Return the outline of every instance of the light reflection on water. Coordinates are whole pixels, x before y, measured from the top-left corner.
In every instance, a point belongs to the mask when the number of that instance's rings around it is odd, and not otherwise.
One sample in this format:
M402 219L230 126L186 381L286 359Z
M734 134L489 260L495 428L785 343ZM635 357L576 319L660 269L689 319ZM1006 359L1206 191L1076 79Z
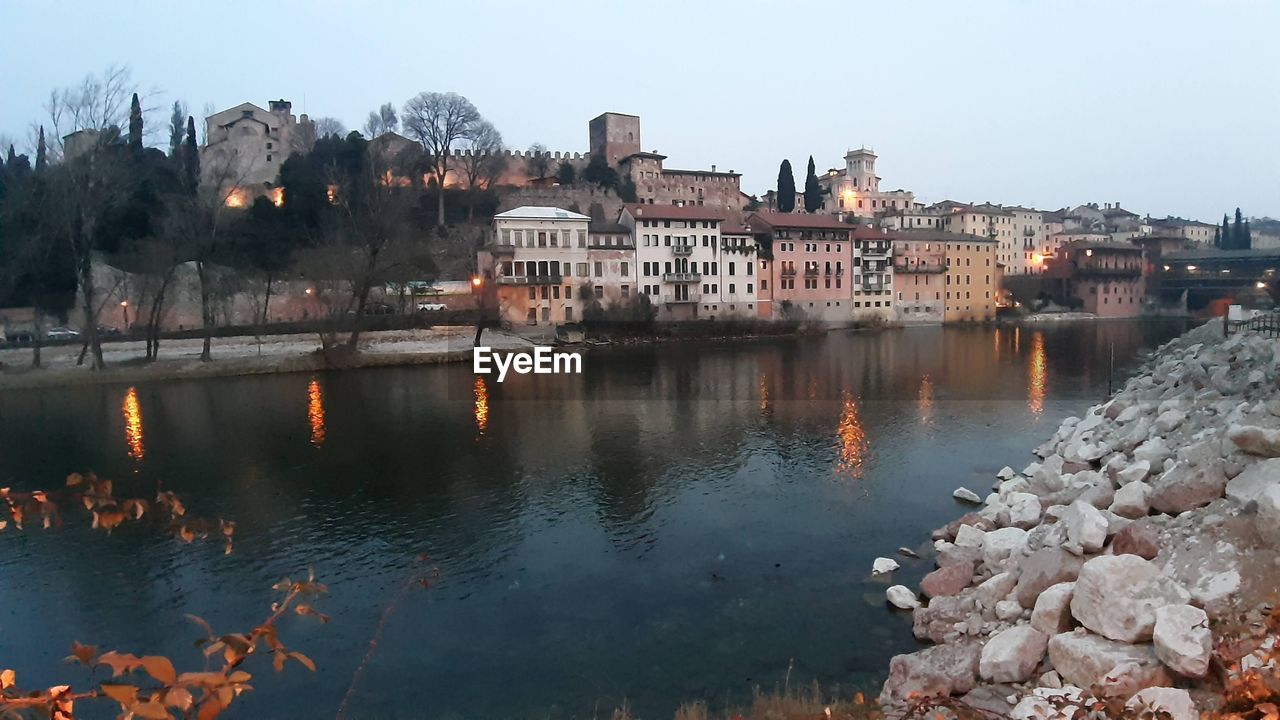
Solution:
M792 682L869 688L881 680L890 655L915 648L908 616L884 610L884 584L867 577L874 556L925 543L931 530L963 512L949 496L956 485L988 480L1003 464L1019 465L1056 424L1105 394L1106 348L1114 341L1118 373L1141 347L1153 347L1177 328L1124 323L1045 328L1020 345L1020 329L1003 329L998 353L993 328L935 328L736 343L669 343L589 352L581 376L521 376L491 388L462 366L291 375L6 393L0 405L0 476L30 483L90 469L119 482L121 495L151 492L159 478L196 514L237 520L235 553L225 557L217 544L178 545L161 534L132 529L105 537L68 525L63 532L0 535L0 576L26 579L0 585L0 663L35 684L67 678L62 660L72 639L129 652L170 655L184 668L202 664L186 612L233 631L261 619L273 582L313 568L332 593L317 603L333 620L321 628L292 618L281 628L286 643L316 660L318 673L262 671L236 717L331 718L386 608L421 552L440 565L440 579L400 600L353 697L351 717L584 718L628 698L637 717L669 717L681 700L746 703L754 686L773 687L796 659ZM891 580L911 586L928 568L928 561L907 561ZM146 463L142 464L142 406L146 406Z

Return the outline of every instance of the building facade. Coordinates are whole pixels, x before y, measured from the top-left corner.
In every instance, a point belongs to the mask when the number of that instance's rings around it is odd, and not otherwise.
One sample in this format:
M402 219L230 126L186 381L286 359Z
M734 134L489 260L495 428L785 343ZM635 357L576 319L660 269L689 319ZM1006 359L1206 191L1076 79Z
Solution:
M752 318L766 316L759 305L758 294L757 254L755 242L750 230L744 225L727 221L721 227L719 295L719 307L713 304L711 310L714 317Z
M881 178L876 175L875 165L877 158L874 152L865 148L848 151L845 157L845 167L840 170L832 170L819 177L819 183L825 194L825 210L830 213L836 213L868 218L874 217L883 211L907 210L914 206L914 194L905 190L882 191L880 187Z
M912 229L892 232L894 245L894 269L893 278L894 300L898 320L905 323L922 324L942 323L945 319L946 304L943 298L946 282L947 265L946 258L946 243L938 231L930 229Z
M478 264L487 282L492 281L500 320L512 325L549 326L580 321L592 287L590 252L588 245L590 217L558 208L525 206L494 216L492 241L478 254Z
M280 166L292 152L309 152L315 140L315 125L307 116L295 117L292 113L290 101L274 100L269 103L269 111L250 103L244 103L206 117L206 143L201 149L201 179L204 184L226 188L233 186L238 190L229 194L227 204L234 207L247 207L257 195L270 194L278 180Z
M1053 281L1060 299L1100 317L1120 318L1137 316L1143 312L1143 300L1145 292L1143 248L1131 243L1089 240L1078 240L1061 246L1045 275Z
M723 220L723 212L707 207L654 204L633 204L624 206L618 222L630 230L636 246L636 261L639 266L638 279L640 290L658 310L658 320L691 320L708 315L712 304L719 305L720 291L720 227Z

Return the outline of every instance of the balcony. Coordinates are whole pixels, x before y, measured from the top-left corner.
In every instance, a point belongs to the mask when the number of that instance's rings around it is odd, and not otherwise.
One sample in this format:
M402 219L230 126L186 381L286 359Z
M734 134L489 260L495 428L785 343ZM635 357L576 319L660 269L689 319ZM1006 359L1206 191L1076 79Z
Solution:
M792 276L796 275L796 271L794 266L783 265L780 270L780 275L785 276Z
M530 275L508 276L501 276L496 279L499 285L545 285L560 284L562 281L562 276L558 274L553 275Z
M678 256L687 256L692 254L694 245L686 244L671 245L672 254Z
M892 243L882 242L868 242L864 247L862 251L862 256L873 255L888 255L891 251Z
M516 248L514 245L508 244L494 244L487 246L490 253L496 256L501 255L514 255Z
M834 269L828 268L826 269L825 274L829 276L834 276L839 277L844 275L844 269L839 267Z
M869 292L878 293L888 289L888 285L877 283L863 283L860 289L864 292Z
M892 269L896 272L911 274L938 274L946 272L946 267L940 263L919 262L917 263L895 262Z
M663 273L662 278L663 282L670 283L696 283L701 281L701 277L700 273L694 272L676 272L672 273Z
M1141 267L1108 267L1083 265L1076 268L1076 275L1081 276L1108 277L1130 277L1134 278L1141 277L1143 273Z
M694 304L700 302L701 298L700 294L692 293L685 297L681 298L673 294L666 294L662 296L662 302L665 304Z

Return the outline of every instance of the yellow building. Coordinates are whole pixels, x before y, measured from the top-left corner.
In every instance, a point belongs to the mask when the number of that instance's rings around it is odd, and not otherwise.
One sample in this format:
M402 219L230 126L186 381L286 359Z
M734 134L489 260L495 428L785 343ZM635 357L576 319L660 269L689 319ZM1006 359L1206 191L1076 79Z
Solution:
M990 320L995 318L1000 274L1000 268L997 260L998 240L950 233L942 233L952 237L942 238L945 248L947 268L944 284L944 322L966 322Z

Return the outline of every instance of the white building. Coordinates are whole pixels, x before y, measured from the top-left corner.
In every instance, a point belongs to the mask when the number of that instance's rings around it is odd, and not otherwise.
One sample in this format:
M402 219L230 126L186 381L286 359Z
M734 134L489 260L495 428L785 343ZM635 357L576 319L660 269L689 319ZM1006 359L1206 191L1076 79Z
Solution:
M755 318L759 315L757 290L756 247L750 229L740 224L725 222L721 227L719 291L718 303L711 303L710 313L715 317ZM704 300L704 308L708 303Z
M257 194L278 195L278 189L272 194L273 185L277 182L280 166L291 153L309 151L315 139L314 125L304 113L299 120L291 112L291 103L283 99L269 102L270 110L265 110L251 103L244 103L206 117L206 144L201 150L201 166L202 182L221 187L235 186L244 190L231 195L227 204L234 206L247 206Z
M522 206L494 216L492 242L478 254L479 267L488 281L492 281L501 319L514 325L552 325L580 321L585 303L589 301L592 280L588 244L590 217L555 207Z
M640 289L658 309L658 318L662 320L684 320L697 318L713 312L709 306L721 303L720 255L722 212L709 207L653 204L628 204L621 210L619 223L629 228L636 245Z
M914 207L914 194L905 190L881 191L880 186L881 178L876 175L875 163L878 156L866 148L848 151L845 157L845 169L833 170L819 177L819 183L827 194L825 198L825 210L832 213L846 213L861 217L873 217L883 211L904 210Z

